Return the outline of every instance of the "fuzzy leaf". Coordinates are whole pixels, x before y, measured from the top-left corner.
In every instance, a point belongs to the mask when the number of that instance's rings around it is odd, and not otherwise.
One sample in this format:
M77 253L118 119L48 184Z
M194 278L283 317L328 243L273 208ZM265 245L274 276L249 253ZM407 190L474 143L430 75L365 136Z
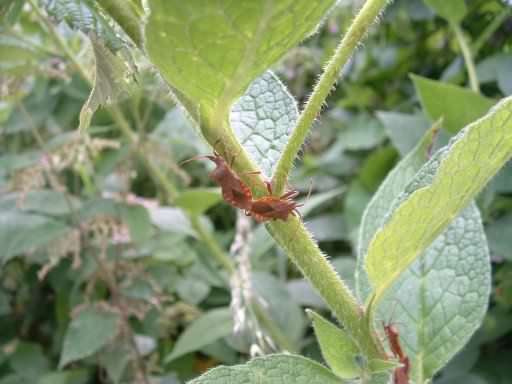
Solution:
M111 104L127 93L129 69L123 60L111 51L96 38L91 38L91 41L94 53L96 70L95 69L94 85L88 98L81 110L79 120L79 131L83 131L88 128L93 115L97 108L103 105Z
M212 118L217 110L226 115L234 101L243 94L251 82L292 47L302 40L315 28L335 0L283 0L278 2L271 0L254 1L248 0L234 2L191 0L185 2L178 0L148 0L151 13L145 28L146 48L150 58L170 85L181 92L187 99L197 101L200 106L205 108L206 118Z
M421 169L402 195L396 200L384 227L379 230L370 243L366 260L366 268L371 282L375 289L377 304L385 292L397 278L433 241L450 223L457 214L469 204L474 197L498 171L512 155L512 98L505 98L483 118L468 126L452 139L449 145L437 152Z
M230 124L238 139L266 177L270 179L273 173L273 169L278 161L298 118L298 111L295 99L289 93L282 82L271 72L267 71L252 83L244 94L232 108L230 116Z
M359 350L350 336L344 331L328 321L313 311L309 310L308 313L311 317L316 336L324 359L331 368L335 374L342 378L350 379L351 378L359 377L361 372L361 368L357 363L357 357Z
M297 355L269 355L267 356L253 359L246 364L229 367L219 367L211 370L205 374L189 383L190 384L279 384L285 383L306 384L339 384L343 382L325 367L313 361Z

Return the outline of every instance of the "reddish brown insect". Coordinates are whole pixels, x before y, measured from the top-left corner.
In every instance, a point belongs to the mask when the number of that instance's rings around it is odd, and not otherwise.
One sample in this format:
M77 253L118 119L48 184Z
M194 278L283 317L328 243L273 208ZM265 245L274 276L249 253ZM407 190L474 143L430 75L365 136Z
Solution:
M251 191L233 171L227 163L216 150L213 155L196 156L184 162L201 159L208 159L215 163L216 167L213 171L209 173L209 177L221 187L223 199L233 206L245 210L246 212L250 210L252 205L252 195Z
M384 330L387 336L389 343L391 351L398 360L401 366L396 368L393 374L394 384L408 384L409 380L410 362L408 357L404 353L400 344L398 330L391 324L383 324Z
M289 191L280 196L272 196L272 188L270 183L266 181L267 189L270 195L262 197L253 201L250 210L246 210L246 214L250 215L258 222L262 222L279 219L285 221L287 220L290 214L300 216L300 214L297 209L299 207L303 204L298 204L293 200L298 196L299 192L294 190Z

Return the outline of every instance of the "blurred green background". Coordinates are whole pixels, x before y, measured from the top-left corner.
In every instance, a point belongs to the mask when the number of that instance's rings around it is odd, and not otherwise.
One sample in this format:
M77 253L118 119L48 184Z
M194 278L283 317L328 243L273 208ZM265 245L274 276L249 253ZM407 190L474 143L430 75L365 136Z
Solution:
M328 316L325 306L262 227L252 223L222 201L218 190L206 176L211 167L205 160L179 165L182 161L210 151L172 99L166 87L143 56L92 1L46 0L33 7L36 1L4 0L0 5L0 220L0 384L182 383L215 365L240 363L257 354L278 351L283 345L321 362L321 357L303 308L315 308ZM432 112L419 98L436 99L439 83L422 86L412 81L411 74L467 88L468 81L460 46L450 25L419 0L395 0L343 71L344 76L330 97L310 136L289 182L306 197L311 186L312 192L302 211L307 225L348 285L353 281L357 232L363 210L393 165L412 148L432 122ZM507 165L479 196L478 202L486 227L493 264L493 291L485 323L462 352L440 373L437 383L512 383L512 165ZM512 7L501 0L469 0L462 28L474 58L483 98L459 100L449 115L480 114L473 105L490 107L496 99L512 94ZM97 36L132 63L134 75L131 89L123 96L116 113L102 107L94 116L87 141L77 133L79 113L91 88L63 48L88 72L95 68L88 36ZM302 105L360 2L342 1L316 34L290 52L272 68ZM219 253L236 258L239 281L230 281L214 255ZM256 298L265 314L255 313L247 304L248 297ZM443 144L458 128L444 130L438 139ZM240 331L232 336L233 311ZM177 200L169 197L169 189L183 192ZM236 235L244 247L237 249ZM249 288L247 273L253 277Z

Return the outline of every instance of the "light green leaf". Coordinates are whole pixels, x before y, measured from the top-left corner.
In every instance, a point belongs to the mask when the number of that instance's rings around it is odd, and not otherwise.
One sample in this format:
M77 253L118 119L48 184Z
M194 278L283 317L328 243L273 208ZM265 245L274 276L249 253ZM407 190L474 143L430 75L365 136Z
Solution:
M337 384L344 383L339 378L323 366L313 361L297 355L270 355L253 359L246 364L229 367L219 367L211 370L202 376L190 382L189 384L280 384L286 383L307 384Z
M184 355L198 350L207 345L208 345L221 338L231 334L233 329L233 322L230 308L219 308L208 312L204 314L189 325L186 329L180 336L177 341L171 354L164 359L166 364L177 358Z
M119 316L114 313L105 311L94 307L88 307L81 311L71 322L66 332L59 364L60 369L71 362L88 357L99 351L103 347L109 343L115 336L118 331Z
M432 144L435 133L439 126L435 126L427 132L416 146L404 159L399 162L386 178L372 198L364 212L359 232L358 249L358 262L357 267L356 290L361 301L364 301L370 293L371 289L364 267L364 261L367 254L369 244L378 229L382 227L385 221L392 203L404 190L428 158L428 149Z
M316 337L324 359L335 374L342 378L350 379L361 376L361 368L357 363L357 357L360 353L352 338L345 332L313 311L307 310L312 321Z
M218 188L198 188L194 189L189 189L181 193L174 202L177 207L180 207L194 215L198 215L202 214L222 200L222 196Z
M396 112L386 112L382 111L377 113L378 118L384 126L393 144L398 150L403 157L410 152L418 143L430 125L429 121L421 113L413 114L408 114Z
M377 303L392 283L433 241L498 171L512 155L512 98L507 98L500 102L488 115L468 126L452 139L449 145L436 153L422 168L400 197L394 203L395 209L391 209L392 213L383 228L378 231L370 243L366 260L366 270L375 289Z
M432 121L436 121L442 117L444 121L443 127L450 133L456 133L463 127L481 117L497 102L465 88L428 79L419 76L411 75L412 79L424 110Z
M479 211L473 203L454 220L422 255L402 273L386 293L377 310L379 318L386 322L392 322L399 331L401 343L411 362L411 378L419 382L421 378L432 378L468 341L481 324L487 309L491 285L491 274L489 253Z
M178 0L148 0L151 13L145 28L146 48L150 58L168 82L188 99L197 101L200 106L205 108L206 118L211 118L217 110L226 116L235 99L241 96L252 81L292 47L302 40L315 28L335 0L285 0L277 2L273 0L226 2L191 0L185 2Z
M50 217L16 211L0 211L0 257L1 263L5 263L12 257L45 245L63 235L69 230L69 227L62 222L50 218Z
M142 33L142 22L143 10L136 2L127 0L99 0L98 3L121 27L124 31L133 41L137 46L142 47L143 40Z
M95 59L95 68L94 85L88 98L81 110L79 118L79 131L85 131L89 126L93 115L99 106L113 103L128 93L129 77L129 68L121 58L111 51L97 38L91 37L91 43L93 48Z
M298 111L295 99L289 93L282 82L270 71L268 71L252 82L248 89L232 108L230 116L230 124L240 142L266 177L270 179L273 174L273 169L278 161L298 118Z
M467 8L464 0L425 0L426 4L430 6L437 14L449 21L457 23L461 22L465 16L467 12Z

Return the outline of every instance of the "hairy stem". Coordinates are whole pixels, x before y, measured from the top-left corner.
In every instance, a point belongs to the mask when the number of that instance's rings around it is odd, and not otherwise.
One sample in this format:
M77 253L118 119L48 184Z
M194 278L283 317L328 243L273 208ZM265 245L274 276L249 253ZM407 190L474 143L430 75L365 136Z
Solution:
M340 71L347 62L358 45L364 37L370 27L387 4L387 0L367 0L364 5L355 18L344 36L337 47L334 54L328 63L323 73L319 79L304 109L301 114L291 137L277 165L273 180L273 184L274 190L277 195L281 194L285 187L288 176L293 164L293 162L305 140L314 121L318 116L327 97L340 75Z
M479 82L477 77L475 64L472 55L471 50L469 46L461 28L459 24L454 23L450 23L451 27L455 34L461 49L464 58L465 64L468 74L471 89L475 92L480 92Z

